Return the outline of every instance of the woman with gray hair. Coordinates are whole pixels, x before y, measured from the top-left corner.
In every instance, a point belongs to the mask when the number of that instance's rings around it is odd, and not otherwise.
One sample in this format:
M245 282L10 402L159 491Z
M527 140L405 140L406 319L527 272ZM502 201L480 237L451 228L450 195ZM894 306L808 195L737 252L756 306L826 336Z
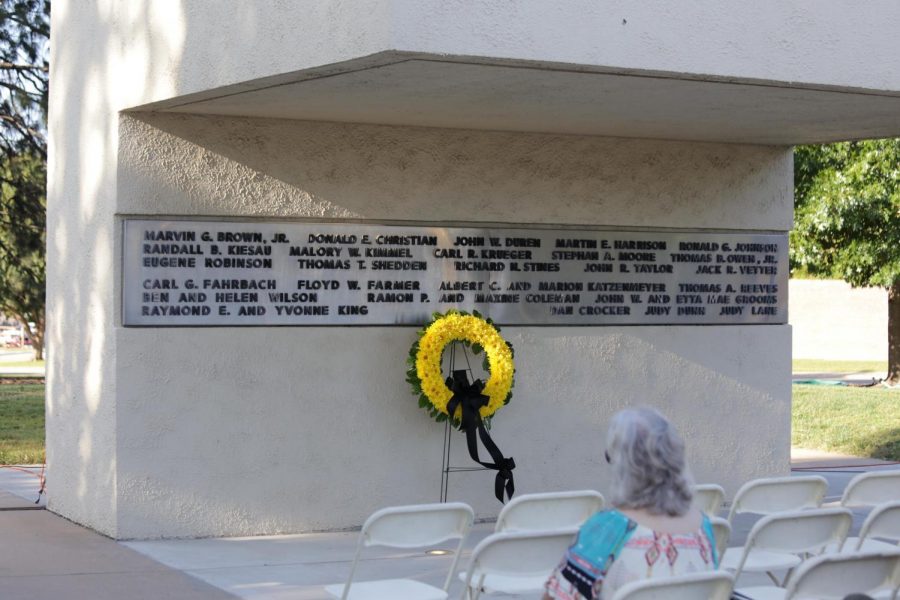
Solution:
M589 518L579 531L577 539L547 582L545 598L559 600L609 599L617 589L634 580L658 578L717 569L718 563L712 526L707 516L692 506L692 497L683 441L669 421L653 408L620 410L612 419L607 436L605 457L612 471L608 495L614 508L600 512Z

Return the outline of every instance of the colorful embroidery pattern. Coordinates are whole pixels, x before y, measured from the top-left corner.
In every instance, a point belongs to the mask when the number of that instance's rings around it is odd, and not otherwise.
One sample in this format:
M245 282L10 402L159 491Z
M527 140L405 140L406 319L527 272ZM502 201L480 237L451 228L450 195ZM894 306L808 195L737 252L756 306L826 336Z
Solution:
M671 534L656 532L637 524L615 509L595 514L582 526L576 542L568 551L546 585L547 594L558 600L580 600L608 598L618 587L633 580L715 569L718 565L711 524L705 514L700 530L691 534ZM666 567L654 570L659 564Z

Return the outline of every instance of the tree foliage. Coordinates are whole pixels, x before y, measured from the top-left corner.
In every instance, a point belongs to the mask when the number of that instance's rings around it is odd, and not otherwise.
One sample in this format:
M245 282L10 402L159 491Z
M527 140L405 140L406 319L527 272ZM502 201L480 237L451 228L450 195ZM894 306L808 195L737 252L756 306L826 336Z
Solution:
M810 273L842 278L855 286L879 286L889 288L900 280L900 138L815 146L798 147L795 156L795 227L791 237L791 264Z
M49 2L45 0L0 0L0 311L21 321L33 343L36 358L42 358L43 344L45 294L46 192L46 122L48 91Z
M42 358L45 315L45 200L46 162L40 157L26 151L21 154L0 162L0 311L17 319L23 326L32 343L36 358Z
M791 264L793 270L816 275L842 278L854 286L879 286L889 290L889 382L900 383L900 138L797 147L795 153L795 226L791 234Z
M0 133L0 145L4 154L15 153L24 147L35 150L42 158L46 158L45 124L48 96L48 63L49 17L50 3L44 0L2 0L0 7L0 86L3 90L0 103L0 119L3 123L3 129Z

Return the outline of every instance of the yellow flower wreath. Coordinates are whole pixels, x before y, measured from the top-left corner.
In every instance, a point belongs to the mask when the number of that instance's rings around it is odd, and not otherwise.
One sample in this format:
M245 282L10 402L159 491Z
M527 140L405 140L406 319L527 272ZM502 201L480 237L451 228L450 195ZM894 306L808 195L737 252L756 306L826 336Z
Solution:
M441 360L444 349L450 343L456 341L467 342L477 355L482 348L486 354L486 367L490 374L482 393L490 398L488 404L480 409L481 418L489 417L510 401L514 378L513 350L511 345L502 338L498 330L490 321L483 318L478 314L470 315L463 312L452 310L443 315L436 313L432 322L424 327L419 338L410 351L410 367L407 380L413 387L414 392L420 395L420 405L429 410L439 422L447 419L447 405L454 393L446 385L441 369ZM453 418L458 421L462 410L458 408Z

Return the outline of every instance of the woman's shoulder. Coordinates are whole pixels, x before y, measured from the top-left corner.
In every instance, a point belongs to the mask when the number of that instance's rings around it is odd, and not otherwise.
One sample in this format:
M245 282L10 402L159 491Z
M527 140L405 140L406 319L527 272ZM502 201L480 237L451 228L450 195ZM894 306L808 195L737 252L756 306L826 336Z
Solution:
M615 509L601 511L589 517L580 529L576 546L583 549L616 546L636 527L636 523L621 512Z
M635 522L640 529L661 534L669 534L673 535L684 534L694 534L698 531L708 527L709 521L700 510L693 508L683 515L670 515L653 513L645 509L629 509L621 510L625 517Z
M616 508L608 508L595 513L586 520L582 528L612 525L630 522L630 518Z

